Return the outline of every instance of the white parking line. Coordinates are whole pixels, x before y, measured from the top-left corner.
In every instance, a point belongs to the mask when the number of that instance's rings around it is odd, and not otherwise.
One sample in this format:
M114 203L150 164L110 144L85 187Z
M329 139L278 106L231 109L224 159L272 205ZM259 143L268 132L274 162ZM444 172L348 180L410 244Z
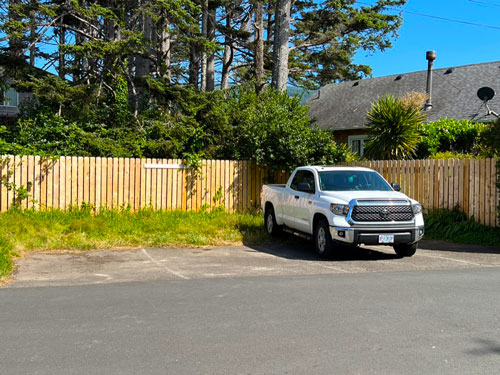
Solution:
M95 284L100 284L113 279L112 277L106 274L100 274L96 273L95 275L94 273L94 276L103 277L104 279L105 280L101 280L99 281L93 283Z
M351 271L346 270L342 268L332 266L328 266L323 264L319 262L316 262L315 264L325 268L337 271L343 273L351 273Z
M145 250L147 249L142 249L142 251L148 258L151 261L158 266L165 269L166 270L172 274L183 279L189 280L189 277L186 276L169 268L160 262L151 257L151 255Z
M478 263L461 260L447 257L434 255L423 254L420 252L421 253L417 253L416 256L420 256L424 257L442 259L457 262L471 265L485 267L491 267L491 265L487 264L480 264Z

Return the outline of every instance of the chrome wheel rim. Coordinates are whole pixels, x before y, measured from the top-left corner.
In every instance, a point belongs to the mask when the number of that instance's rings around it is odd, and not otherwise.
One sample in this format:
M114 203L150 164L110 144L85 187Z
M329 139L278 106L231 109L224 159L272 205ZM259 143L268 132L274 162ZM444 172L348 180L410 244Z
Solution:
M321 227L318 229L317 236L317 244L319 252L322 253L325 251L326 245L326 236L325 231L323 227Z
M272 233L273 229L273 218L272 214L269 214L267 217L267 227L266 225L267 231L268 233Z

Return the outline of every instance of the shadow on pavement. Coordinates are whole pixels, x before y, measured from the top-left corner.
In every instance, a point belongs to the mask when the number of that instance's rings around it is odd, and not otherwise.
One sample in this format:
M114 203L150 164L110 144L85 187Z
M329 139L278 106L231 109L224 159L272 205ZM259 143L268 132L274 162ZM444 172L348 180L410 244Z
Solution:
M436 240L425 240L425 238L419 243L419 250L428 250L445 251L454 252L475 253L500 254L500 247L494 247L477 245L469 244L461 244L442 241Z
M476 339L475 341L479 347L478 348L467 351L468 354L481 356L494 354L495 355L500 355L500 343L499 343L495 341L486 339L483 339L479 338L481 339Z
M279 257L287 259L297 260L320 261L372 261L394 259L400 259L393 251L391 247L387 247L387 253L367 247L356 247L337 245L333 255L327 258L323 258L315 253L313 243L304 239L290 235L283 235L265 244L258 245L250 244L245 244L245 246L253 250Z

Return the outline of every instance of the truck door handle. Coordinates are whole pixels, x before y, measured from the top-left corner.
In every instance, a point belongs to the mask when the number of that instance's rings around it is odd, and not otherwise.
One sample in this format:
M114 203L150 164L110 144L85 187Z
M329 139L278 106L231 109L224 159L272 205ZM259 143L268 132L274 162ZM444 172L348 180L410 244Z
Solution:
M299 199L300 197L296 195L294 197L295 199Z

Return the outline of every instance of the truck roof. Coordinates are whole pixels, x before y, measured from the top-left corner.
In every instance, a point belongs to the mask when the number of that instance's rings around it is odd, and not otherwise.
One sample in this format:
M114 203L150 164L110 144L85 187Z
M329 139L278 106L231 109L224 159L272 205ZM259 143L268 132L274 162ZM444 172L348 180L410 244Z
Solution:
M373 171L373 169L368 168L364 167L360 167L354 166L356 167L344 166L313 166L311 167L315 169L319 172L326 171L335 171L350 170L369 171Z

